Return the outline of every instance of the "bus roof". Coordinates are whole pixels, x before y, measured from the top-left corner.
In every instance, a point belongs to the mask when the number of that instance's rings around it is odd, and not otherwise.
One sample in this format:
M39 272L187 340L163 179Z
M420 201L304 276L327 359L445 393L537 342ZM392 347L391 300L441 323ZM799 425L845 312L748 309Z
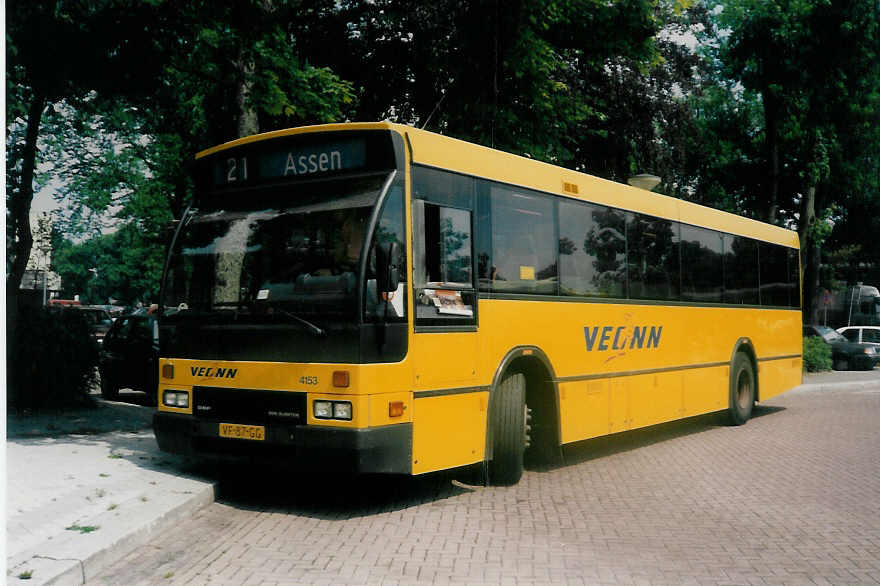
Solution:
M388 122L370 122L317 125L275 131L238 139L200 152L196 155L197 159L231 148L265 140L304 133L362 130L389 130L401 134L410 146L412 162L453 171L574 199L579 199L703 227L775 243L794 248L799 248L798 233L787 229L679 199L608 180L405 125Z

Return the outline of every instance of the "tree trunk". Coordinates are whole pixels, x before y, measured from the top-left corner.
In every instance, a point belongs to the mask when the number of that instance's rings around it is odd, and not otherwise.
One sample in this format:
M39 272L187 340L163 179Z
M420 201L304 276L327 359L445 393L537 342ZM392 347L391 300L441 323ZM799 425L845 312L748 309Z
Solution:
M815 323L814 308L814 300L819 284L819 254L818 243L813 241L812 234L810 229L816 220L815 206L816 196L816 185L809 185L801 200L800 207L800 216L798 230L800 242L803 297L803 313L805 320L811 323Z
M251 96L254 84L255 62L246 56L245 51L241 51L238 63L240 76L236 96L236 103L238 111L237 122L237 133L239 138L259 133L259 126L257 113L251 102Z
M766 143L770 181L766 214L767 223L775 224L777 220L778 209L779 177L779 157L777 111L776 100L768 88L764 88L762 92L764 116L765 121Z
M13 192L9 200L9 224L12 253L10 269L6 284L7 342L7 382L14 380L12 373L14 365L10 353L15 346L18 311L19 291L21 283L32 248L33 240L29 219L34 192L33 184L37 153L37 140L42 117L46 102L46 97L36 90L29 108L24 146L22 150L22 169L18 189ZM8 385L7 392L15 393Z

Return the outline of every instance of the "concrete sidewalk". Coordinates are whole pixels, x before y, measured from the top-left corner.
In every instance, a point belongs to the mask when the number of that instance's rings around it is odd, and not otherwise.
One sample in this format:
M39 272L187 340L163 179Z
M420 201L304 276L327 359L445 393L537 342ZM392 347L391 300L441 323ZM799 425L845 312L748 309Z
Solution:
M7 543L6 578L7 584L82 584L123 555L141 545L174 522L191 514L214 499L214 483L196 475L190 462L160 452L150 429L151 408L99 400L98 407L52 416L21 417L10 415L7 422Z
M7 423L7 584L83 584L119 558L147 542L174 523L213 501L215 493L214 480L200 477L191 461L159 452L150 427L153 409L136 405L98 400L98 408L50 416L28 417L9 416ZM805 383L790 393L838 390L880 390L880 369L867 373L827 373L805 376Z

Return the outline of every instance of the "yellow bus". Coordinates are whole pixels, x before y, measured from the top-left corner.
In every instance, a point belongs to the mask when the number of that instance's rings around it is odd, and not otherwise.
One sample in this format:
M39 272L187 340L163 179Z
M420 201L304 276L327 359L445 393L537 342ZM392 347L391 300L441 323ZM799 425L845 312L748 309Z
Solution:
M798 239L793 231L406 126L383 122L324 125L283 130L236 140L198 153L195 166L196 200L180 222L165 267L161 295L159 404L153 426L161 449L175 453L264 456L354 472L416 474L482 464L490 482L511 485L521 478L524 458L554 457L564 444L726 409L734 425L747 422L755 404L800 384L802 366Z

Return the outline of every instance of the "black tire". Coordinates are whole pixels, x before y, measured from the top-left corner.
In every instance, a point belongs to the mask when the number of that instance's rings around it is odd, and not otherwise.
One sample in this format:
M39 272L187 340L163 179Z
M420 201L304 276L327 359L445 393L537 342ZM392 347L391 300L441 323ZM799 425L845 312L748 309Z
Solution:
M848 358L838 358L834 359L833 364L833 370L841 371L845 371L849 370L850 366Z
M735 425L743 425L750 419L756 398L756 379L753 364L746 354L738 352L733 361L731 372L729 394L729 406L728 410L731 423Z
M108 374L101 373L100 378L100 385L102 398L108 400L117 400L119 395L119 387Z
M495 485L508 486L516 484L521 478L523 471L523 456L526 444L525 417L525 376L520 373L507 374L500 384L493 399L493 405L491 417L493 456L489 464L489 482Z

